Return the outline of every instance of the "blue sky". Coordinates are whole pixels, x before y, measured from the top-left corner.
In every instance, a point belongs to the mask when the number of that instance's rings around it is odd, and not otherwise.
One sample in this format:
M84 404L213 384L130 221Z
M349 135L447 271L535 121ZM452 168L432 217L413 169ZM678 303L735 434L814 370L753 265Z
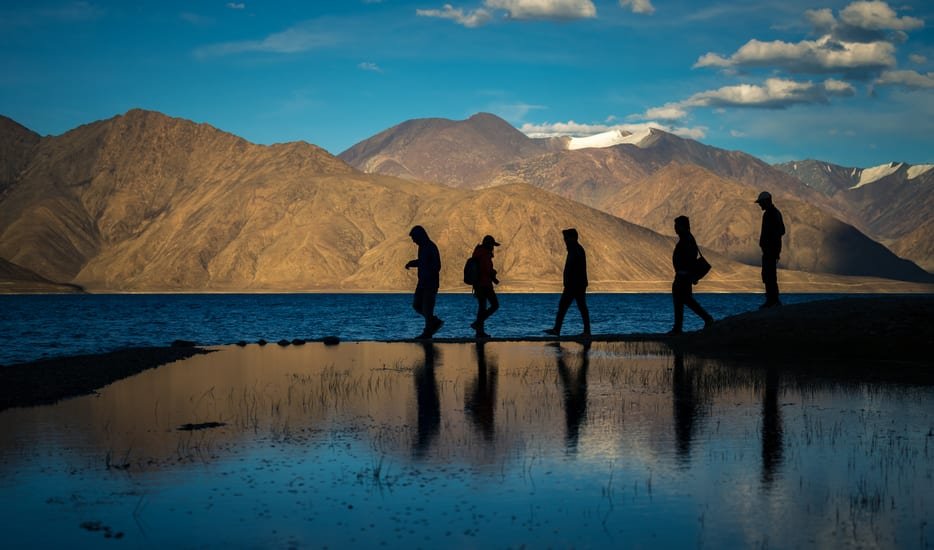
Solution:
M0 112L42 134L54 134L139 107L210 124L258 143L305 140L337 154L358 141L407 119L424 117L465 118L479 111L494 112L531 135L586 135L615 127L632 128L650 123L722 148L743 150L771 162L813 157L849 166L871 166L890 161L934 162L934 3L927 1L742 1L702 2L685 0L370 0L251 2L205 1L4 1L0 8Z

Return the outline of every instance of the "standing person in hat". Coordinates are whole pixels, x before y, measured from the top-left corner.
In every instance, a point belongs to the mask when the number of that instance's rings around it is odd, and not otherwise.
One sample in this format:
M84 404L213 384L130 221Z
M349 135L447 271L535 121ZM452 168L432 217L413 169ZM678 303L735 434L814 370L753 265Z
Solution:
M773 205L771 193L763 190L755 201L763 211L759 245L762 251L762 279L765 286L766 297L765 302L759 307L762 309L781 305L777 277L777 265L782 247L782 236L786 233L781 212Z
M586 302L586 290L588 283L585 249L578 243L578 232L573 228L561 230L567 249L567 255L563 275L564 290L559 301L559 305L554 327L543 331L547 334L556 336L560 334L565 315L572 301L576 301L583 320L583 332L580 336L591 337L591 330L589 312Z
M409 261L405 266L406 269L417 268L418 280L413 299L413 309L425 318L424 330L415 338L420 339L430 338L443 326L443 321L434 315L435 303L440 284L441 259L438 248L430 239L424 228L417 224L410 231L409 236L418 246L418 252L417 259Z
M485 321L497 311L499 307L498 299L494 290L494 284L500 284L496 276L497 272L493 267L494 248L501 245L490 235L485 235L482 240L481 244L477 245L473 253L473 258L477 261L478 273L477 280L473 287L473 292L478 304L476 320L470 325L475 331L477 338L486 338L490 336L485 331Z

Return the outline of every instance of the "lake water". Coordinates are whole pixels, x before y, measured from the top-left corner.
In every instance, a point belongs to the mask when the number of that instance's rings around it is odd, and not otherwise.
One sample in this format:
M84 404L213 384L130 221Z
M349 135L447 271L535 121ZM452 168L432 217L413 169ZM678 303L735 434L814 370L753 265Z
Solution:
M101 352L129 346L164 346L177 339L190 340L206 345L228 344L243 340L315 339L334 334L344 340L390 340L413 337L421 332L423 320L412 311L410 294L304 294L184 295L0 295L0 365L47 357ZM594 333L664 333L672 327L672 310L670 294L593 294L588 296ZM559 296L554 294L500 294L501 310L487 322L487 332L498 337L540 336L543 329L552 326ZM468 326L475 316L476 302L470 294L441 294L435 312L446 321L438 337L471 337L474 333ZM757 308L763 297L757 294L700 294L697 299L716 319ZM582 330L577 310L573 304L565 320L564 334L576 334ZM842 296L814 294L786 294L781 297L786 304ZM696 330L703 324L691 311L685 311L685 330Z
M735 363L675 355L657 344L500 342L478 344L365 343L230 347L144 372L103 388L99 393L48 406L0 411L0 509L5 547L88 547L113 544L131 547L432 548L659 548L668 547L761 548L932 547L934 535L934 386L873 383L823 374L828 364L799 359L794 365ZM280 312L310 298L262 298L258 301L281 300ZM174 303L185 304L253 298L188 298ZM224 425L189 432L179 427L211 422ZM634 296L609 299L631 310Z

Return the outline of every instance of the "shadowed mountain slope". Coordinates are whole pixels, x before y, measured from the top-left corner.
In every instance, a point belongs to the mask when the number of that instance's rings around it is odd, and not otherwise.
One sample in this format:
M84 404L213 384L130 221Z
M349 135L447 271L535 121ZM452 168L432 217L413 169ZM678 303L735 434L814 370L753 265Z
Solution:
M934 221L931 214L934 210L934 167L927 165L912 166L905 163L892 163L867 169L842 167L820 161L806 160L781 164L776 167L799 178L810 187L822 190L829 198L828 207L834 214L887 246L898 255L911 260L930 272L934 272Z
M339 158L362 171L440 183L455 187L481 187L486 174L508 162L544 153L553 148L563 148L563 140L532 139L495 115L480 113L462 121L434 118L409 120L358 143L340 154Z
M745 263L757 264L761 257L758 241L762 212L752 201L748 187L734 180L724 178L696 165L671 164L639 182L622 188L606 202L606 209L616 215L664 234L673 234L672 219L682 214L690 217L693 232L699 244L718 251ZM896 279L926 282L934 279L913 263L898 258L883 246L817 207L783 193L776 196L776 204L782 212L787 231L784 238L781 265L795 270L865 276L882 276Z
M18 178L20 173L28 163L33 150L40 140L40 136L9 118L0 115L0 198L11 183Z

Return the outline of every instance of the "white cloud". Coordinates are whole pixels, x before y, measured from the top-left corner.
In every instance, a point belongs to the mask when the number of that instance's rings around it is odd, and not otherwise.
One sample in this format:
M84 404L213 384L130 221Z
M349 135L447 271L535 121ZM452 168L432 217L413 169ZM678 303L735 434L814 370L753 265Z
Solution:
M515 19L572 19L591 18L596 16L596 7L591 0L484 0L484 6L491 9L500 9L505 10L510 18Z
M907 31L921 28L924 24L922 20L909 16L898 17L896 13L885 1L858 1L850 4L840 12L840 19L845 23L851 26L868 30L890 30Z
M584 137L615 130L620 130L630 133L636 133L643 132L651 128L657 129L692 139L700 139L706 136L706 127L674 127L653 121L633 124L623 124L615 125L578 123L571 120L566 122L534 124L528 123L522 125L519 129L528 136L533 138L566 136L573 137Z
M205 58L252 52L288 54L300 53L314 49L334 45L340 41L335 34L317 30L309 24L303 24L270 35L260 40L252 40L228 42L209 45L198 48L194 51L194 55L199 58Z
M734 68L755 67L778 67L794 73L862 73L895 66L895 46L889 42L881 41L868 43L835 41L828 34L816 40L806 40L796 43L780 41L765 42L754 39L749 41L733 54L726 58L713 53L708 53L700 57L694 66L695 68L708 67Z
M909 54L909 59L912 63L920 65L927 63L927 57L923 55L919 54Z
M492 15L486 10L481 8L465 12L462 8L455 8L450 4L445 4L442 9L417 9L416 13L418 16L439 18L452 20L456 23L468 28L472 28L481 26L487 23L492 19Z
M745 132L740 131L733 129L735 130L730 130L730 135L733 137L739 138L744 137L747 135Z
M934 89L934 72L923 74L910 70L897 70L895 71L886 71L881 74L879 78L875 80L874 84L878 86L899 86L905 88L917 90L924 89Z
M686 107L739 107L784 108L793 104L826 103L831 96L852 96L855 92L853 86L845 82L831 79L818 84L775 78L768 78L763 85L745 84L727 86L695 94L680 104Z
M242 10L246 8L246 7L245 3L241 2L240 3L232 2L228 2L226 5L227 8L237 10Z
M362 70L380 73L384 72L382 68L378 64L374 62L362 62L357 65Z
M654 13L655 9L650 0L619 0L620 7L629 7L633 13L650 15L650 14Z
M855 88L850 84L840 80L828 79L821 83L803 82L778 78L769 78L762 85L750 84L733 85L696 93L684 100L649 109L641 115L635 115L635 118L675 120L686 117L690 108L711 108L720 109L729 107L782 109L795 104L827 103L831 97L842 97L855 95Z
M676 104L669 103L660 107L657 107L649 109L642 115L638 118L651 119L674 120L683 118L687 115L687 111L682 107Z
M494 14L498 13L511 20L567 20L589 18L596 17L596 8L592 0L484 0L483 7L472 9L455 8L452 4L446 4L440 9L417 9L415 13L419 16L447 19L468 28L475 28L490 22L494 19Z

